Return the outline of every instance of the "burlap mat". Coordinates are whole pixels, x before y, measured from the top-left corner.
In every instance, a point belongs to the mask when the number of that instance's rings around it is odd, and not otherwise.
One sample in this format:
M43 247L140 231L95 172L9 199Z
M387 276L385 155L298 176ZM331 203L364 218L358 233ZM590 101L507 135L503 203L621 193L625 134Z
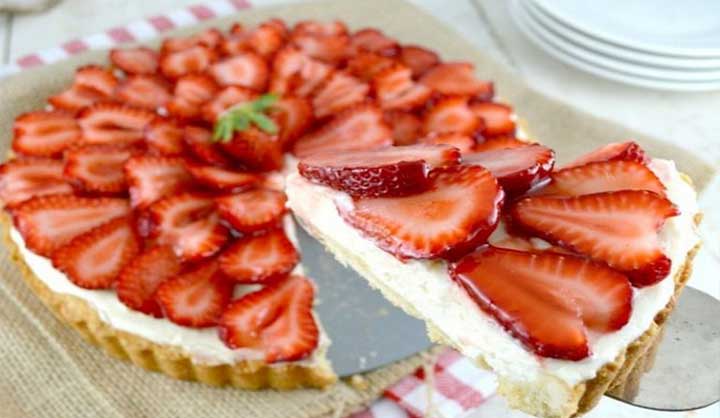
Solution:
M255 417L259 418L341 416L370 402L386 387L411 371L424 360L419 356L367 375L367 390L357 390L342 381L327 391L257 392L210 388L199 384L180 382L107 357L54 319L23 283L16 268L11 264L6 249L0 250L0 384L0 417L100 417L104 418L173 417ZM440 51L444 59L461 59L473 61L482 76L496 81L497 90L504 99L512 103L527 122L533 136L558 150L561 162L608 141L635 137L653 156L673 158L681 169L690 175L699 189L703 189L713 174L711 166L683 150L580 112L545 97L530 89L509 70L489 59L453 31L416 8L399 0L345 0L256 9L240 13L234 18L224 18L206 22L202 26L226 27L236 19L250 24L276 15L290 22L308 18L345 20L351 27L376 26L404 42L421 44ZM19 113L44 106L45 98L70 82L75 67L86 62L105 62L106 52L89 52L66 61L20 74L0 82L0 154L5 155L12 136L11 123ZM197 28L176 30L179 35L191 32Z

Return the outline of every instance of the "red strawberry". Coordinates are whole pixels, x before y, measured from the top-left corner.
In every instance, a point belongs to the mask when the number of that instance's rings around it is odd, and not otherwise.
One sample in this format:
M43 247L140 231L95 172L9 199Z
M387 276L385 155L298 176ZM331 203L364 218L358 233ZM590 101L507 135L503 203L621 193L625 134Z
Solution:
M255 128L251 128L244 131L237 131L230 142L225 143L221 143L222 149L244 165L253 169L264 171L270 171L282 168L284 161L282 144L277 136L271 136Z
M195 180L213 189L226 190L233 190L244 189L260 182L260 176L250 173L219 168L215 166L207 165L188 164L186 167Z
M517 148L501 149L467 154L463 154L463 164L480 165L486 168L496 177L503 188L508 195L518 195L547 180L555 162L555 155L554 151L543 146L535 144Z
M481 152L495 150L499 149L514 148L523 147L531 143L521 140L520 140L513 136L495 136L490 138L486 138L483 142L476 144L474 150L477 152Z
M467 99L462 97L454 97L441 100L425 113L423 119L423 130L426 134L433 133L439 134L448 133L472 134L481 126L481 122L468 105Z
M154 296L159 285L170 278L175 276L181 271L181 265L173 250L167 246L156 246L142 253L127 264L118 277L116 283L116 288L118 299L127 306L134 310L142 312L159 318L163 316L161 309Z
M199 73L208 69L213 62L217 60L217 55L213 50L206 47L198 45L185 49L174 52L165 53L160 59L159 63L162 74L169 78L174 79L192 73Z
M333 67L329 65L313 59L300 52L295 48L288 47L279 51L274 58L272 66L273 70L269 88L270 91L284 96L290 94L296 95L300 97L307 97L333 73Z
M665 196L665 188L663 184L652 171L643 164L634 161L613 160L588 163L584 165L560 170L550 174L551 182L540 191L544 195L549 195L573 196L623 190L647 190Z
M431 188L425 192L405 197L360 199L355 201L352 208L338 206L339 213L347 222L376 243L379 247L401 259L412 258L455 258L483 243L496 227L503 198L503 192L490 172L480 167L464 167L437 171L431 178Z
M452 133L436 134L431 134L419 139L418 142L422 144L446 144L454 147L464 154L472 151L475 145L475 140L471 137L466 135L450 132Z
M201 108L202 117L209 122L214 123L224 111L233 106L241 103L253 100L257 95L251 90L235 86L231 86L225 88L218 93L209 101L204 104Z
M269 70L266 63L261 56L251 52L244 52L213 64L208 71L221 86L227 86L234 85L243 87L258 91L264 91L267 83Z
M577 361L588 357L591 353L586 334L586 328L602 332L609 332L620 329L628 322L632 309L632 290L625 276L607 267L580 257L549 252L534 253L489 247L485 247L464 257L450 268L450 273L454 280L461 284L476 303L526 346L540 356Z
M478 103L473 103L470 108L474 112L476 116L482 119L484 123L484 128L481 133L486 137L498 135L511 135L515 133L515 123L513 119L513 109L509 106L500 103L488 102L482 102Z
M317 35L292 35L291 40L292 44L298 48L303 53L312 58L335 65L346 57L349 49L350 41L349 37L346 35L321 36Z
M0 199L6 206L12 206L31 198L44 195L72 193L73 189L63 176L63 162L56 160L41 158L34 158L30 159L11 159L0 166Z
M280 226L283 216L286 212L286 198L283 192L267 189L256 189L216 198L217 209L221 217L226 221L236 230L243 233L252 233Z
M432 68L440 63L439 57L435 52L416 45L405 45L401 48L399 57L400 61L411 69L413 77L419 77Z
M73 112L77 112L86 107L99 103L107 101L108 97L96 90L76 85L74 85L64 91L48 98L48 102L55 108Z
M46 157L58 156L69 146L78 141L80 137L80 128L72 114L57 110L55 111L37 111L22 114L16 118L13 127L14 136L12 145L13 151L24 155Z
M191 36L186 37L168 38L164 40L161 46L161 53L165 54L173 52L184 51L196 46L203 46L212 49L220 45L224 35L216 28L209 28L204 31Z
M127 145L142 140L144 128L156 117L152 112L121 105L111 104L98 104L83 110L79 116L79 124L82 131L82 142L88 144L98 144Z
M635 141L629 141L620 143L611 143L596 149L582 156L563 168L567 168L574 167L586 164L591 162L617 160L634 161L639 163L646 164L649 160L643 149Z
M387 57L371 52L361 51L348 60L347 67L347 71L354 76L355 76L364 81L369 81L378 74L384 70L395 65L395 61L391 58Z
M358 104L362 102L367 98L369 91L369 86L360 80L345 73L341 72L335 72L318 90L313 97L312 102L316 116L319 118L335 114L347 108Z
M180 325L195 328L201 328L215 326L222 313L231 300L234 286L232 282L223 277L219 270L217 261L213 260L202 264L193 270L172 278L160 284L157 289L156 298L167 318L171 321Z
M117 79L110 70L94 65L87 65L77 69L74 80L74 85L80 87L92 89L107 97L112 96L116 88L118 83Z
M345 24L341 21L337 20L329 22L321 22L308 20L297 22L292 31L291 36L303 35L324 36L335 36L346 35L348 34L348 30Z
M83 288L92 289L107 289L111 288L124 266L128 264L138 253L140 248L140 239L135 233L131 219L125 216L120 216L74 238L70 242L56 250L52 256L53 265L58 269L64 272L73 283Z
M110 60L114 66L129 74L138 74L147 75L156 73L158 69L158 54L153 50L146 47L135 47L137 48L119 49L112 49L110 52Z
M129 159L124 166L125 175L130 188L130 196L133 207L145 208L160 198L180 191L190 182L191 178L182 159L178 158L147 156L137 156Z
M316 152L333 150L339 152L354 150L366 150L392 144L392 132L383 121L381 111L372 105L361 105L349 109L334 117L334 119L319 129L300 138L296 143L293 149L293 153L300 158L306 157Z
M128 187L126 182L123 168L125 163L132 156L132 150L127 148L103 145L91 145L70 149L65 154L65 163L64 174L73 185L82 191L100 193L120 193L126 191Z
M174 156L182 154L184 150L184 129L171 119L157 117L145 128L144 135L145 141L151 150L161 155L170 156Z
M191 150L193 155L203 162L213 165L226 166L231 165L231 161L212 140L212 133L207 129L196 126L186 126L184 130L184 140L187 147Z
M678 210L670 201L652 192L626 190L563 198L538 196L525 198L517 203L511 210L512 220L517 226L550 242L591 257L627 274L633 285L639 287L651 285L666 277L670 271L671 261L663 252L658 237L658 232L667 218L678 215Z
M238 240L219 257L220 267L227 276L240 283L268 283L289 274L299 261L300 257L292 243L286 236L283 230L278 228L261 235L244 237Z
M174 95L166 106L169 113L182 119L194 119L201 116L201 106L214 97L219 88L212 77L204 74L189 74L178 79L174 89Z
M382 71L373 78L373 89L382 109L394 109L409 110L420 107L429 99L432 92L429 88L422 84L414 82L412 79L411 69L401 65L396 65Z
M490 82L477 79L474 73L474 68L473 64L462 62L451 62L449 63L441 63L427 70L420 79L420 82L426 85L438 93L445 95L454 95L473 96L487 90Z
M290 148L296 139L306 131L312 123L313 119L313 111L312 106L308 100L297 97L286 97L281 99L273 105L271 116L280 128L279 139L284 149Z
M353 33L350 39L350 49L352 54L354 55L362 51L376 53L383 56L394 56L398 54L399 46L396 40L388 37L385 34L378 30L373 28L365 28Z
M392 129L393 144L398 146L415 144L422 133L422 124L419 118L415 115L413 113L401 111L388 111L384 113L384 120Z
M322 184L347 193L354 197L390 197L405 196L422 192L431 187L430 172L433 168L457 165L460 161L460 153L456 148L446 145L411 145L399 147L386 147L365 151L350 151L339 154L333 151L316 153L300 161L298 168L300 175L315 183Z
M178 256L184 260L195 260L212 256L219 251L228 239L228 230L220 224L219 216L214 207L214 203L212 199L186 192L165 197L150 206L149 211L152 227L152 236L158 244L171 245Z
M312 308L315 290L313 284L307 279L301 276L294 275L269 285L258 291L250 293L231 303L222 315L219 322L219 336L231 349L246 348L260 350L264 353L265 361L271 363L282 361L294 361L309 357L317 346L319 339L319 331L312 313Z
M172 97L170 91L170 87L164 80L157 76L141 75L136 75L123 80L118 87L116 97L121 101L129 105L143 109L154 110L167 104Z
M84 198L66 194L35 197L12 208L11 212L15 225L25 240L26 245L35 253L45 256L49 256L58 248L64 245L77 236L114 218L129 214L130 209L126 199L104 198Z
M243 51L252 50L259 54L265 58L271 57L284 45L287 29L271 21L262 24L250 32L231 32L231 36L225 39L221 47L224 53L228 55L235 55Z

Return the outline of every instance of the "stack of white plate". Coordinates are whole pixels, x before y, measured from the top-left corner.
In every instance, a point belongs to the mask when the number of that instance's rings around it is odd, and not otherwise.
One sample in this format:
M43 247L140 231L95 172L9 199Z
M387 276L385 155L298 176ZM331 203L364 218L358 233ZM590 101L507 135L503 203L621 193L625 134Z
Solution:
M651 88L682 91L699 91L720 90L720 0L614 0L592 1L564 0L513 0L510 4L511 14L521 30L538 46L562 61L594 74L618 81Z

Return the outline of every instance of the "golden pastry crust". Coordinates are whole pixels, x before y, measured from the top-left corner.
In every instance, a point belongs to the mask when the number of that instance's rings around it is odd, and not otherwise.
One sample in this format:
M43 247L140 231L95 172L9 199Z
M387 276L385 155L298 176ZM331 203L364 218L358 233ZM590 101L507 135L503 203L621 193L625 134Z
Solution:
M159 372L177 379L195 381L214 386L229 386L253 390L270 388L284 390L295 389L304 387L323 388L330 386L337 380L328 360L322 354L313 364L294 364L270 365L260 360L239 361L233 364L207 365L197 363L179 346L157 344L140 336L116 329L100 319L95 309L78 297L55 292L48 288L33 272L25 262L16 245L10 237L11 222L8 215L3 214L1 220L5 247L9 249L12 258L19 268L25 281L33 291L60 321L74 328L88 341L100 347L108 354L114 357L128 361L147 370Z

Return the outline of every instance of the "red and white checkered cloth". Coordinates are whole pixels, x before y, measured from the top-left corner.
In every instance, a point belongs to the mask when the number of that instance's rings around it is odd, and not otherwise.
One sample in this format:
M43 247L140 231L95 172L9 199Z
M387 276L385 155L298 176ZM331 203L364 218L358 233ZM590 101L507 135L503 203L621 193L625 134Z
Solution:
M384 396L364 411L353 415L352 418L400 418L429 416L447 418L463 417L468 411L477 409L482 405L491 406L486 401L493 395L496 385L495 378L491 373L478 369L468 360L453 350L449 349L439 355L434 365L419 369L385 391ZM111 48L123 43L150 39L160 36L166 31L216 17L231 15L241 10L250 8L251 4L246 0L215 0L131 23L125 26L111 28L104 32L68 41L57 47L23 56L13 63L0 69L0 77L27 69L63 60L87 50Z

